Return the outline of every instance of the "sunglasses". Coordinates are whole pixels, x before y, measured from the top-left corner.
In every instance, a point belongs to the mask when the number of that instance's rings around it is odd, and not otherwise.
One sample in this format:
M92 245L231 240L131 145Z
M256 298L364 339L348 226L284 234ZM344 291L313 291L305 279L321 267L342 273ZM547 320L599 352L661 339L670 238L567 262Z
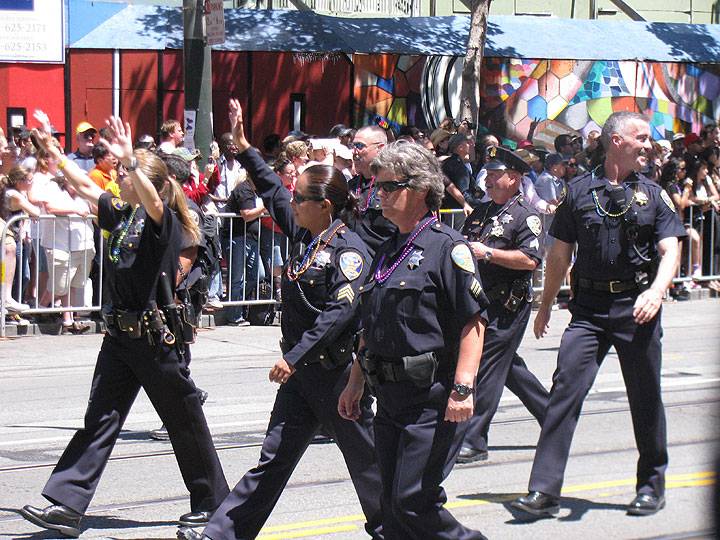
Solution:
M297 204L302 204L303 202L310 201L321 202L325 198L317 196L304 196L300 193L294 192L292 197L292 201L293 201Z
M409 181L399 182L395 182L390 181L386 182L377 182L376 185L379 189L386 193L393 193L401 189L407 188L411 185Z
M367 147L371 145L375 145L382 144L378 142L374 142L367 144L362 142L356 141L358 142L353 142L351 143L351 147L357 150L362 150Z
M89 140L93 139L97 134L96 132L86 132L82 134L82 135L84 139Z

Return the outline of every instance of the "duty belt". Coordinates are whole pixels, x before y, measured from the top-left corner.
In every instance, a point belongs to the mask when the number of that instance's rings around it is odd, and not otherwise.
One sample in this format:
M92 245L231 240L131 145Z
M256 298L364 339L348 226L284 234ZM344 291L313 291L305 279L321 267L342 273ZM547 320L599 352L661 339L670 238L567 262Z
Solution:
M139 339L145 336L151 345L155 343L156 339L160 339L168 345L174 345L176 341L175 335L169 330L166 315L163 311L156 308L142 311L128 311L130 310L114 309L102 309L101 314L108 333L113 336L124 335L132 339Z
M528 279L521 278L509 283L500 283L495 285L486 292L487 297L490 302L501 302L506 309L512 312L517 311L522 304L522 300L532 301L532 296L530 292L530 283Z
M409 381L421 388L426 388L432 385L437 379L439 363L438 357L434 351L418 355L393 358L367 353L359 356L360 364L367 381L372 388L386 382L398 382Z
M613 294L618 294L638 289L640 286L636 280L620 280L598 281L585 278L578 278L578 285L580 289L589 290Z

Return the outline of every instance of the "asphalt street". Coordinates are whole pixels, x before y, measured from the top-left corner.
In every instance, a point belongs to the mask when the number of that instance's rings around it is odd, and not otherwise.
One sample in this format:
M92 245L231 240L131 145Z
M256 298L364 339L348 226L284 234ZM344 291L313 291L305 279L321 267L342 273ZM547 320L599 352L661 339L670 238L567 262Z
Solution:
M516 398L506 391L490 434L490 459L485 463L457 466L445 483L449 507L462 522L493 538L579 539L711 538L711 500L716 481L714 464L718 448L720 306L718 299L665 304L663 391L667 410L670 457L666 509L652 517L629 517L624 507L633 498L636 452L624 386L615 353L611 351L584 406L567 470L559 519L529 522L518 519L509 510L508 502L525 491L540 428ZM101 335L23 337L0 342L0 538L47 539L59 537L22 520L15 511L25 504L45 505L40 491L69 438L82 422ZM256 461L276 389L267 379L268 370L278 357L279 327L220 328L202 331L193 350L193 378L210 395L204 409L229 483L233 486ZM169 443L150 440L148 432L160 423L144 393L140 395L125 425L83 525L82 538L175 538L175 518L189 510L189 501ZM259 539L303 538L342 540L365 538L362 515L340 453L334 444L310 446ZM549 335L539 342L528 332L519 352L545 385L550 387L560 336L569 319L568 311L555 311Z

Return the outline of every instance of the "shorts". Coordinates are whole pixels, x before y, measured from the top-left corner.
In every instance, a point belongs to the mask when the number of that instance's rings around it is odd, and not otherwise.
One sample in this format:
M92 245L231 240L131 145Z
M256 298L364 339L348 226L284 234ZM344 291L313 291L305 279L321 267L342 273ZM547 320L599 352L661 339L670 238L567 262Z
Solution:
M83 288L87 282L88 276L92 267L92 263L95 252L94 247L86 250L73 251L69 252L61 250L46 249L47 257L50 268L50 279L48 287L54 287L54 297L67 295L70 288Z

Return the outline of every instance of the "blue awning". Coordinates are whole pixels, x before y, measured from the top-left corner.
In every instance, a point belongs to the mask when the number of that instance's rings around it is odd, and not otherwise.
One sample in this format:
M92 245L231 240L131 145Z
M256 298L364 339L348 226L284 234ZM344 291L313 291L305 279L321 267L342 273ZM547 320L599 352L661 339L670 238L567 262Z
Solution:
M469 16L398 18L344 18L319 15L309 11L273 10L251 10L238 8L226 10L226 43L214 49L240 51L337 52L365 54L386 53L419 55L464 56L469 29ZM492 57L594 60L647 60L668 62L720 63L720 26L685 24L543 18L524 16L490 16L484 55ZM70 49L126 49L157 50L182 48L182 23L181 8L160 6L131 5L118 9L118 5L86 0L71 0L69 19Z

